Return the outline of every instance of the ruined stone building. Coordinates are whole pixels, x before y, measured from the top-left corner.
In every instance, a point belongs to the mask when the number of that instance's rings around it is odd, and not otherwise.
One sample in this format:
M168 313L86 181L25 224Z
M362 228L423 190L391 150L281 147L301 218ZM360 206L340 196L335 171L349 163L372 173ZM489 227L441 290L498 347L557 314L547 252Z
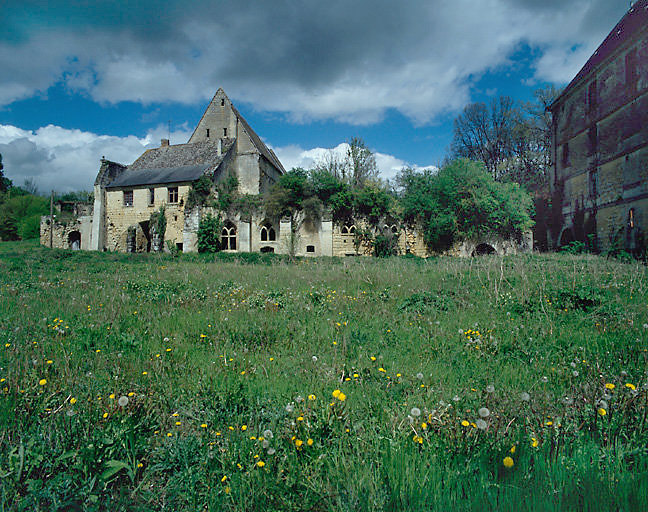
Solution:
M266 193L284 172L283 166L273 151L268 148L236 109L223 90L219 89L208 106L187 144L170 145L168 140L163 140L160 147L146 151L130 165L123 165L103 158L94 185L94 205L78 211L76 216L51 218L45 215L41 222L41 243L46 246L70 249L133 252L165 251L176 249L185 252L196 252L199 222L207 213L222 216L221 246L224 251L290 253L305 256L345 256L371 253L371 246L357 242L356 231L366 226L359 224L336 225L326 213L320 219L308 222L303 218L295 219L299 226L292 226L290 218L271 218L262 212L245 215L234 212L217 212L213 207L188 201L193 186L206 176L215 197L218 183L232 174L237 178L239 194L261 195ZM420 231L386 221L379 231L396 237L399 252L427 256L428 251ZM488 239L463 242L453 252L459 255L488 253L509 254L531 246L530 240L525 240L522 246L511 240ZM154 218L164 206L165 231L162 240Z
M615 247L634 252L641 250L643 232L648 226L648 0L640 0L634 4L603 42L568 86L549 108L553 118L552 171L551 184L555 201L562 203L562 227L557 234L556 245L561 246L575 240L585 241L592 240L598 249L603 250Z

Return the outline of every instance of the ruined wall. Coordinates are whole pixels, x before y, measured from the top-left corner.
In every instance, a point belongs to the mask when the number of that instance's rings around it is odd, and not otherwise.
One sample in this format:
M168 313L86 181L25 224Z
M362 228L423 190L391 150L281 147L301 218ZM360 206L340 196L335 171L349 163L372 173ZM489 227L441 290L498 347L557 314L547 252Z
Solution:
M84 215L74 219L64 222L55 217L53 223L50 223L50 216L41 216L40 229L40 244L47 247L50 247L50 231L53 226L52 237L52 248L67 249L92 250L92 233L93 219L92 215Z
M599 249L605 250L610 247L615 237L627 227L630 209L634 209L634 220L641 230L648 229L648 212L645 207L648 196L648 26L631 37L604 61L587 75L553 107L554 151L554 186L563 186L563 223L569 236L564 241L579 236L578 211L584 210L586 223L595 231Z
M179 203L168 203L168 186L155 186L155 200L153 204L149 204L149 187L133 188L133 206L124 206L124 191L120 189L107 189L106 194L106 235L105 244L107 250L127 252L128 227L140 227L146 237L150 215L159 210L160 206L165 205L165 214L167 221L165 240L175 244L184 244L183 230L184 224L184 204L191 185L186 183L178 185ZM142 250L141 236L137 247Z

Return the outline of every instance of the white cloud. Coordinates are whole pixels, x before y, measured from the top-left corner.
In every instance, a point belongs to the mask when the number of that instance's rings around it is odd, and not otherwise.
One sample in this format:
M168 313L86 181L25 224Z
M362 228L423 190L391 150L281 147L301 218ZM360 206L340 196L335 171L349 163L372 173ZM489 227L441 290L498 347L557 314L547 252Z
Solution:
M277 155L286 169L291 169L295 167L300 167L309 170L325 160L331 153L341 160L346 156L349 147L348 143L344 142L332 148L325 148L319 147L308 149L304 149L295 145L272 148ZM376 162L381 178L386 179L393 179L402 169L410 167L416 169L434 169L437 167L430 165L418 165L414 163L407 162L394 156L378 152L374 152Z
M52 190L63 192L78 190L90 190L97 174L102 156L121 163L130 164L146 149L159 146L160 139L167 136L167 128L161 125L140 138L132 135L125 137L102 135L50 125L38 129L34 131L24 130L11 125L0 125L0 153L3 157L4 170L5 176L14 181L15 185L22 185L25 179L33 179L41 192ZM189 139L190 133L184 126L171 134L171 143L182 143Z

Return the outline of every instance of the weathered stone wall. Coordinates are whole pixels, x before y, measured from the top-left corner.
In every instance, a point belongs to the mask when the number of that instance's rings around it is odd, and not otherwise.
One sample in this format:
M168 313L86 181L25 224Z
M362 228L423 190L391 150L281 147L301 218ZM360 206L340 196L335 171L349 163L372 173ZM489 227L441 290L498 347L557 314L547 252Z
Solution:
M627 227L630 209L634 208L634 217L637 228L648 230L648 212L645 207L648 196L648 27L644 27L589 73L553 107L553 163L554 187L563 187L563 202L562 206L565 240L572 239L582 227L574 226L574 220L578 220L578 211L584 210L586 223L595 230L599 249L609 248L616 235ZM634 71L627 72L626 65L635 63ZM630 54L635 55L632 59L625 58Z
M191 185L185 184L177 184L179 199L177 203L169 203L168 186L155 186L155 200L153 204L149 204L149 187L133 188L133 206L124 206L124 191L120 189L107 189L106 194L106 236L105 243L107 250L116 251L127 251L128 228L141 228L142 233L146 236L151 215L156 212L164 204L167 223L164 240L176 244L184 244L183 230L184 226L184 205ZM141 240L141 236L138 245L139 250L143 250ZM146 243L144 248L148 248Z
M40 242L42 246L50 247L50 231L53 225L52 238L52 248L67 249L92 250L92 226L93 220L92 215L85 215L66 222L61 222L55 217L53 223L50 223L50 216L41 216L40 229ZM73 234L78 232L78 237ZM73 241L77 241L76 245Z

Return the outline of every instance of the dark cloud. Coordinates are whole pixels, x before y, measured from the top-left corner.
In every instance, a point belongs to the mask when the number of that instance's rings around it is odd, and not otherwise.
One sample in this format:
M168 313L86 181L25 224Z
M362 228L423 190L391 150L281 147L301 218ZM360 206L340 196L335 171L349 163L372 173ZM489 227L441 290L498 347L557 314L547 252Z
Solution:
M414 0L400 3L383 0L316 0L156 2L146 0L130 2L49 2L11 1L1 10L0 59L4 66L0 82L0 105L43 91L58 81L64 81L71 90L82 91L98 101L113 103L127 100L148 103L171 101L189 103L202 102L222 85L238 100L245 100L257 108L285 112L294 119L333 118L363 123L377 121L391 107L419 122L428 122L441 112L458 109L470 98L470 78L504 65L521 42L540 49L536 79L567 82L626 9L623 3L606 0L542 1L527 0L447 1Z

